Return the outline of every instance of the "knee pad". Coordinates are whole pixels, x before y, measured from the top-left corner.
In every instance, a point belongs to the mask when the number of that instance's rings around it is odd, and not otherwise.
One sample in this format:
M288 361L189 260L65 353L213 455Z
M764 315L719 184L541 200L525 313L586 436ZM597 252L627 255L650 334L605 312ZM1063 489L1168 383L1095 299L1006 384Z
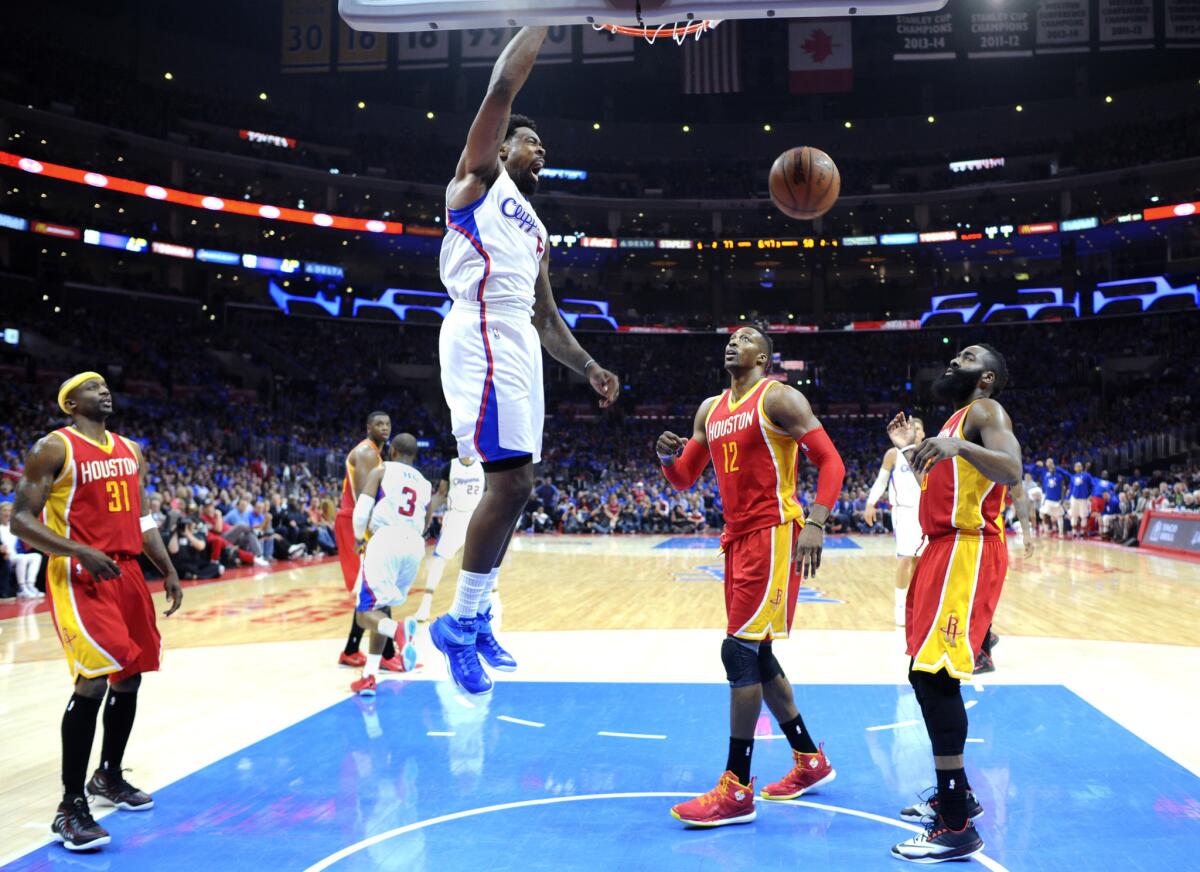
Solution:
M924 717L934 756L957 756L964 752L968 729L968 721L961 693L959 680L950 676L944 669L935 674L914 671L910 672L910 681L917 693Z
M758 663L760 680L765 683L771 681L777 677L784 675L783 669L773 654L773 645L768 642L760 644L758 654Z
M761 683L757 643L749 643L727 636L721 646L721 658L726 671L728 681L734 688L745 687Z

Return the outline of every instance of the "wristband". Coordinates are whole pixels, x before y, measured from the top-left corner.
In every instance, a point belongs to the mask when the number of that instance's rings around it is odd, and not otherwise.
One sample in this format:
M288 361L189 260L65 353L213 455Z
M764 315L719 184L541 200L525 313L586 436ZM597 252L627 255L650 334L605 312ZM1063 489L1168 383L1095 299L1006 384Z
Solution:
M582 373L586 375L589 367L593 365L598 365L594 358L590 358L584 365L582 369Z
M806 520L806 526L811 526L815 527L823 532L825 528L825 522L819 522L812 520Z
M157 525L154 521L152 515L148 514L140 517L140 528L141 532L148 532L151 530L157 529Z

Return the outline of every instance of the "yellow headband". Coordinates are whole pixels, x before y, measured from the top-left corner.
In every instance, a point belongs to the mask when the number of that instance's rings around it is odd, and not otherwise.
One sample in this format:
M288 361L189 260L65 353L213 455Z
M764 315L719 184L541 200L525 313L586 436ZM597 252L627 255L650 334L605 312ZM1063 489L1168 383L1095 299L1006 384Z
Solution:
M70 392L84 383L92 379L106 380L101 374L93 371L87 371L74 375L63 383L60 388L58 394L58 404L61 410L67 414L71 414L65 405L65 402Z

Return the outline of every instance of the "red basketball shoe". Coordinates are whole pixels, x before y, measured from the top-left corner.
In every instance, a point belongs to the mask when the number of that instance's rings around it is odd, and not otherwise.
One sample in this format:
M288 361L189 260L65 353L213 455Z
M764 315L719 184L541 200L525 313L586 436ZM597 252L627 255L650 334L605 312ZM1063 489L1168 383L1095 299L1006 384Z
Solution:
M339 655L338 661L338 665L356 668L362 668L366 663L366 655L360 651L350 654L343 653Z
M813 789L831 782L836 778L836 772L825 757L822 744L817 752L808 754L793 751L795 764L792 770L779 781L765 787L761 793L762 798L769 800L789 800L794 799Z
M377 687L376 680L374 675L366 675L351 684L350 689L360 696L375 696Z
M671 810L672 816L691 827L711 827L752 822L756 817L754 798L754 778L749 786L741 784L732 772L726 771L721 777L717 786L707 793L675 806Z

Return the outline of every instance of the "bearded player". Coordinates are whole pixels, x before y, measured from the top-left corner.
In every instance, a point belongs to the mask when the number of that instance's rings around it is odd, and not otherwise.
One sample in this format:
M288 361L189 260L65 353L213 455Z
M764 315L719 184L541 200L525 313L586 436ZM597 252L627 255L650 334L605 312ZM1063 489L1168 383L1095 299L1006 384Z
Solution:
M894 621L897 626L904 626L907 591L923 539L919 518L920 482L904 456L893 446L886 452L876 479L867 497L864 518L867 524L873 526L876 518L876 505L886 489L892 510L892 522L898 561L895 583L895 608ZM923 422L915 417L910 419L914 428L914 445L919 445L925 436Z
M1003 524L1006 488L1018 484L1022 473L1021 452L1008 415L995 399L1009 379L1005 358L990 345L976 344L962 349L932 386L935 399L952 403L956 409L936 436L914 446L914 428L901 412L888 426L889 437L922 478L921 525L928 542L918 561L908 595L906 622L907 652L911 658L909 676L931 741L937 780L936 793L900 814L928 821L926 832L892 847L894 857L924 863L966 858L985 847L971 820L984 811L971 791L963 765L968 723L959 681L971 680L977 655L982 649L1003 586L1008 560Z
M533 488L533 464L540 462L544 412L542 350L587 380L607 407L616 399L621 383L583 350L564 322L550 288L547 231L530 203L547 153L531 119L511 113L513 101L527 79L547 32L545 27L523 27L497 59L487 93L471 127L453 179L447 187L447 230L440 253L440 276L454 304L441 325L439 348L442 385L460 455L480 459L487 488L468 526L461 569L451 610L430 625L432 642L445 657L451 679L468 694L487 694L493 682L481 665L480 656L496 667L515 668L516 663L494 638L487 600L510 540Z
M109 834L90 815L84 782L101 702L105 699L101 764L85 787L88 794L124 810L141 811L152 809L155 801L122 777L122 758L133 727L142 672L158 671L162 648L152 601L136 557L143 552L162 573L171 604L164 617L179 609L184 594L145 498L146 465L137 443L106 430L105 422L113 410L112 396L102 375L84 371L61 384L57 404L73 423L40 439L29 452L15 498L12 531L31 546L48 555L47 584L53 619L74 679L74 691L61 723L63 797L50 830L71 851L93 850L111 842Z
M391 433L391 417L384 411L372 411L366 418L367 436L348 453L345 462L346 469L340 503L335 518L334 533L345 586L348 591L354 591L359 576L361 557L355 536L352 519L357 499L370 473L382 464L382 451ZM367 658L360 649L364 629L360 623L357 608L352 617L352 625L343 651L338 659L339 665L362 668L367 665ZM380 667L386 671L405 672L402 660L396 656L393 640L388 638L384 645Z
M764 699L792 748L794 766L786 776L762 790L764 800L788 800L834 780L836 773L808 731L795 704L791 685L773 653L773 641L789 636L801 579L814 578L821 561L824 525L843 483L844 467L840 456L802 393L765 376L774 355L771 339L759 329L745 326L732 334L723 356L731 388L699 406L690 441L665 431L655 445L666 479L681 491L693 486L711 459L714 467L726 523L720 540L725 556L725 595L728 632L721 646L721 657L731 689L730 741L726 769L714 790L674 807L671 815L691 826L710 827L754 821L756 815L751 763L755 729ZM795 496L800 449L818 469L817 496L807 518Z

